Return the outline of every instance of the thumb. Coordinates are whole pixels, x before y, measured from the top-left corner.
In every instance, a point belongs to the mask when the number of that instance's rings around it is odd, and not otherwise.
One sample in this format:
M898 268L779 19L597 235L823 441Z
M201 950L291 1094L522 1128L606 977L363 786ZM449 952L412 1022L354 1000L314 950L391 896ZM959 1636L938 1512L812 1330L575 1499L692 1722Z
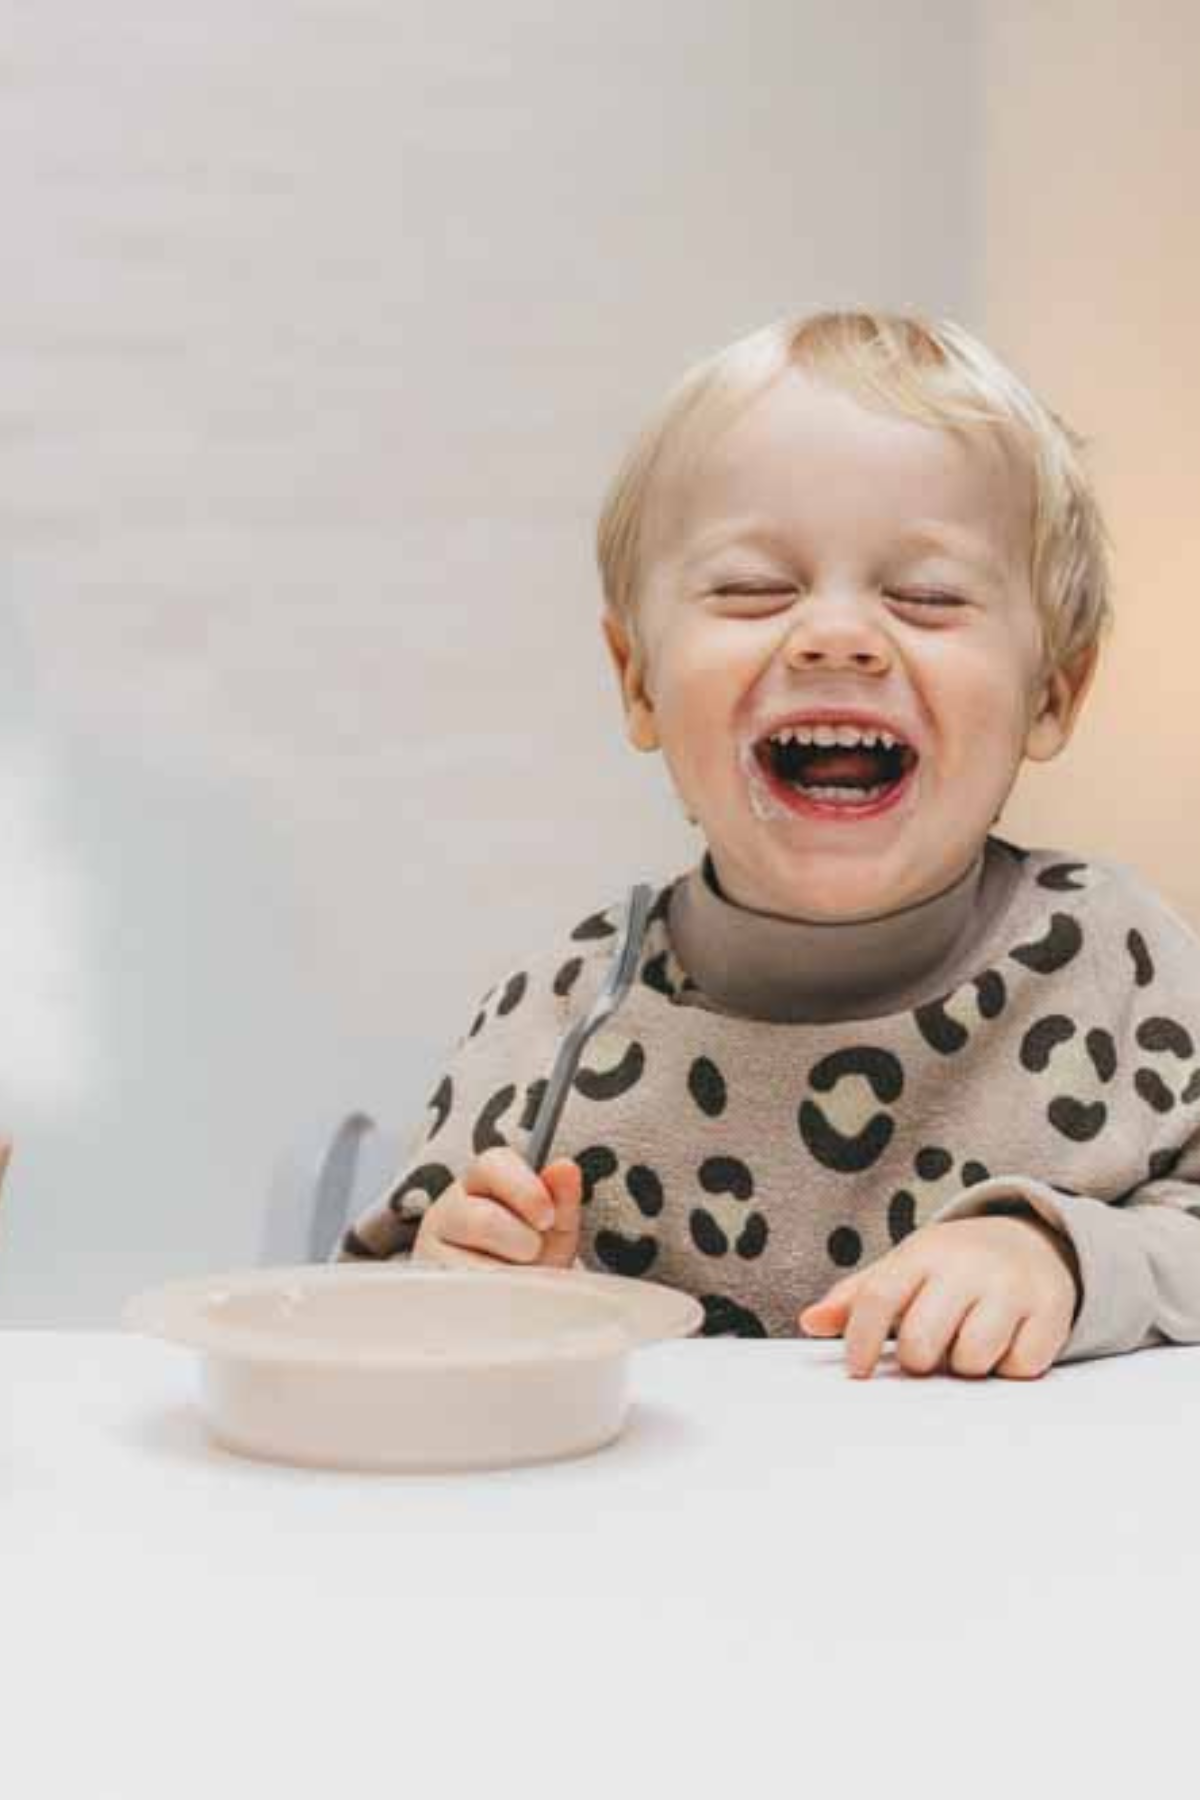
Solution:
M538 1260L541 1265L567 1269L573 1262L579 1245L583 1181L582 1170L573 1159L560 1159L542 1169L541 1178L551 1194L555 1209L555 1223L544 1233L542 1252Z

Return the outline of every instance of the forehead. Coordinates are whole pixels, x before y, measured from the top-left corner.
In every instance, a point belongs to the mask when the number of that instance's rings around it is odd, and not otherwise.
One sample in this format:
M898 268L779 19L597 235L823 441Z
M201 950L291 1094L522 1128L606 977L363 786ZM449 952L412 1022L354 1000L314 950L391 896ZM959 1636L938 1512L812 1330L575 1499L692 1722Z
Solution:
M684 446L681 455L670 456L650 498L648 544L653 553L695 554L746 532L753 520L762 534L801 541L819 530L823 537L843 533L862 545L870 533L893 534L936 520L948 546L980 543L1006 558L1019 555L1031 540L1032 477L994 433L980 428L964 434L875 409L794 369L789 369L708 444Z

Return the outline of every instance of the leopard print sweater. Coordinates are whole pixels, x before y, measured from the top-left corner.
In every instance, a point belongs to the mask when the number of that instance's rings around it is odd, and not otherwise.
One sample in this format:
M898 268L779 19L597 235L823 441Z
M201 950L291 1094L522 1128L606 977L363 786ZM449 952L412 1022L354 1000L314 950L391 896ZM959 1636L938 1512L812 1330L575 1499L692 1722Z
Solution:
M584 1178L583 1266L673 1284L702 1300L706 1335L796 1336L798 1313L843 1273L879 1257L924 1223L1026 1206L1074 1244L1083 1300L1059 1362L1200 1338L1200 939L1134 871L1113 860L1022 848L1019 875L982 965L951 989L897 1011L828 1023L761 1021L708 1007L676 957L667 923L674 882L658 890L632 990L584 1051L549 1156L576 1159ZM523 1151L558 1043L603 983L625 894L496 982L447 1061L393 1184L346 1232L338 1255L347 1260L406 1254L424 1209L483 1150L501 1144Z

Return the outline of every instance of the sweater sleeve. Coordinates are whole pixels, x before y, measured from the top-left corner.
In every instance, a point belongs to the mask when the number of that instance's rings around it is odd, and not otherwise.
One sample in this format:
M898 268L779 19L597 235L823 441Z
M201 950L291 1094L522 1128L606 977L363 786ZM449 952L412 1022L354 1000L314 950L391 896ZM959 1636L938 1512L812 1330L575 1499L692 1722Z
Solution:
M1111 1193L1104 1199L1024 1175L992 1177L955 1196L929 1222L1028 1209L1057 1231L1073 1250L1081 1294L1071 1332L1055 1360L1063 1363L1165 1344L1200 1343L1200 941L1189 924L1135 872L1113 863L1120 878L1115 887L1114 929L1101 945L1092 965L1093 992L1104 1000L1124 1089L1124 1106L1114 1140L1120 1152Z
M508 1145L524 1153L560 1040L573 1018L585 1009L603 972L596 946L563 945L532 958L500 980L482 997L470 1027L449 1052L422 1116L410 1135L400 1167L375 1200L348 1226L334 1255L336 1261L381 1260L409 1254L426 1210L488 1148Z
M1078 1265L1081 1297L1071 1332L1055 1360L1061 1362L1087 1359L1170 1343L1200 1343L1200 1135L1196 1133L1171 1178L1150 1181L1115 1203L1065 1191L1033 1178L997 1177L963 1192L932 1216L929 1223L987 1215L1031 1211L1060 1233L1071 1245Z

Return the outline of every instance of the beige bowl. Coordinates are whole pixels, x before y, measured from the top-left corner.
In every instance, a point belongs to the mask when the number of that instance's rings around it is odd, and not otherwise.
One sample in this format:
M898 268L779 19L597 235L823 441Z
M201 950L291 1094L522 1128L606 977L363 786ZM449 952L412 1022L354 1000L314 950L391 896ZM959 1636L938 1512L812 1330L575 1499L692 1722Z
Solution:
M628 1351L642 1343L694 1334L704 1318L698 1301L656 1283L572 1270L451 1270L392 1263L375 1266L303 1265L176 1281L132 1299L122 1315L125 1326L202 1351L202 1405L209 1429L217 1442L241 1454L305 1465L421 1472L513 1466L597 1450L620 1434L628 1409Z

